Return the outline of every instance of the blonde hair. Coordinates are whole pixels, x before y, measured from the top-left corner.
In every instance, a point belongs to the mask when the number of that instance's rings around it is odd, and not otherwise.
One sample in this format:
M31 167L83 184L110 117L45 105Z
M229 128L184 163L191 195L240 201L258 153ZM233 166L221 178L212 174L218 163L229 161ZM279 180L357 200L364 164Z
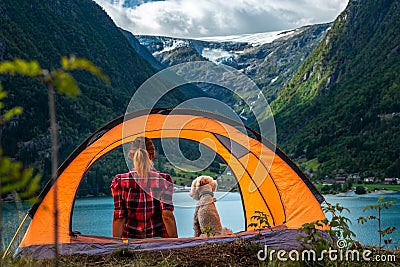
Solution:
M137 173L138 177L146 179L153 166L153 161L155 154L155 150L154 145L151 139L146 137L138 137L132 142L129 153L129 156L133 161L134 166Z

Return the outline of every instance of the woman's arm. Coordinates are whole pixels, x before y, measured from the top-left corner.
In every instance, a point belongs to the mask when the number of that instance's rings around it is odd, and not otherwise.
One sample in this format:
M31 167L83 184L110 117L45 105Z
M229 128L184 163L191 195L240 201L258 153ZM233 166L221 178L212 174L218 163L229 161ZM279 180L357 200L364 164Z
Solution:
M122 235L124 227L126 220L125 218L115 219L114 217L113 221L112 232L113 237L122 237Z
M172 238L176 238L178 237L176 223L174 215L172 211L170 210L163 210L162 213L162 218L167 231L169 237Z
M116 175L114 179L112 180L111 185L110 187L114 202L113 220L112 223L112 236L115 237L122 237L122 235L126 221L126 211L124 203L124 200L122 196L122 189L120 183L119 175Z

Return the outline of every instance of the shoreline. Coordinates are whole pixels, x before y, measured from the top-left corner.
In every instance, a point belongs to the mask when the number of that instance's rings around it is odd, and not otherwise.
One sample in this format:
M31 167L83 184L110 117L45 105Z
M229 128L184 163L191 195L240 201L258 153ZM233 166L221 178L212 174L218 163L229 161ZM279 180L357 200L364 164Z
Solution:
M336 194L322 194L325 196L330 196L345 197L364 196L382 195L389 194L395 194L400 192L400 190L390 190L381 189L377 190L371 190L367 192L364 194L356 194L355 191L341 192L340 192Z

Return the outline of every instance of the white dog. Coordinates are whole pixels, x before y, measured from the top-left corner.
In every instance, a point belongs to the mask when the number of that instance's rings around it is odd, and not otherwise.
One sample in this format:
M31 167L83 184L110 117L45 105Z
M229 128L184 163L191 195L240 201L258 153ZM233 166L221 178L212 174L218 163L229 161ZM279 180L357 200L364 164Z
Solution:
M198 176L192 183L190 195L193 199L198 200L195 210L194 215L194 236L197 237L201 235L207 235L211 234L215 236L220 235L228 235L233 234L231 230L227 228L223 228L221 224L220 218L214 203L215 199L213 196L213 192L215 192L217 188L217 183L212 177L208 176Z

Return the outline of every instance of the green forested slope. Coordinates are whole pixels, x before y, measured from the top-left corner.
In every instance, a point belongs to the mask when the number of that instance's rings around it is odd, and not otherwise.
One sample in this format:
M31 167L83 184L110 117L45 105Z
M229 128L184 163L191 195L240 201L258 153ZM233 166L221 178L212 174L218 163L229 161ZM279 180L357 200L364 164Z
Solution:
M297 159L318 160L319 176L331 175L341 169L349 173L359 172L366 176L389 177L400 176L400 30L400 0L350 0L347 8L336 20L326 37L307 59L293 79L283 90L277 100L272 103L278 132L278 142L283 149Z
M18 57L28 60L38 60L43 68L59 67L60 56L73 54L90 60L99 67L110 77L111 85L107 86L98 79L84 72L73 73L78 80L82 95L75 99L68 98L58 95L56 99L57 118L59 123L60 163L72 152L74 148L92 132L113 118L123 115L133 93L154 71L150 65L137 54L123 35L104 11L91 0L54 0L50 1L34 0L30 1L20 0L0 0L0 60L7 60ZM9 93L6 105L10 107L18 105L24 108L24 113L9 123L2 129L1 140L5 153L27 164L35 164L38 169L45 172L44 180L49 179L50 153L49 120L46 88L38 82L27 78L0 76L0 81ZM180 102L186 97L182 94L178 94L165 100L161 106L167 107ZM101 179L105 173L113 173L109 170L94 170L96 179ZM102 168L118 169L123 162L103 166Z

